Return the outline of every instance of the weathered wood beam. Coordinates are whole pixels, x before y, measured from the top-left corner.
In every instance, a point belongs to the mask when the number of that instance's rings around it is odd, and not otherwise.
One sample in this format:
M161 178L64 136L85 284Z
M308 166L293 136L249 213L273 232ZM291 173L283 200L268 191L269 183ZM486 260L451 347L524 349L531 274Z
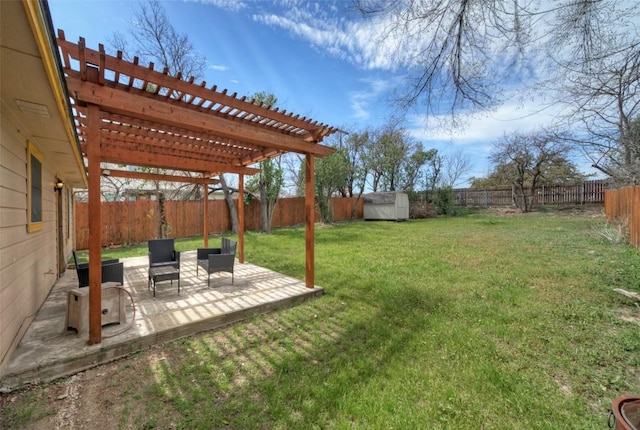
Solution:
M200 172L223 173L240 173L253 175L259 172L259 169L252 168L222 163L211 162L201 159L176 157L169 155L152 153L137 149L130 149L116 148L109 146L104 146L101 150L101 162L146 167L153 167L167 169ZM81 146L84 153L87 153L89 144L83 142Z
M242 165L249 165L258 163L265 160L282 154L283 152L278 150L272 149L268 149L258 153L251 154L250 156L246 157L242 160Z
M239 254L238 258L240 263L244 263L244 226L245 222L244 199L244 175L239 173L238 182L238 206L237 210L238 218L238 238Z
M221 163L235 165L245 165L237 155L232 153L225 154L221 151L213 151L206 147L200 147L196 145L185 145L138 135L125 135L121 133L113 132L102 130L102 136L103 142L113 147L125 149L135 148L140 150L144 149L150 152L158 153L162 153L176 157L196 158L215 163Z
M307 154L305 158L305 212L306 226L305 230L306 252L306 268L305 283L307 288L314 288L314 239L315 213L314 158L312 154Z
M285 151L303 153L321 157L329 155L334 152L333 148L313 143L307 143L303 139L238 122L215 116L204 112L200 112L146 96L103 86L68 76L67 80L68 86L72 96L76 101L96 104L106 111L123 115L130 115L145 120L154 121L201 132L207 132L261 146Z
M208 226L208 211L209 191L209 187L205 184L203 187L204 192L203 193L203 232L204 248L209 248L208 241L208 237L209 233Z
M192 177L176 175L162 174L151 173L132 171L128 171L109 169L102 169L102 175L106 176L126 178L136 179L155 180L171 182L198 184L218 184L220 180L216 179L203 177Z
M292 114L265 106L255 104L250 101L245 101L244 97L239 99L232 95L227 95L226 90L217 93L215 85L212 89L207 89L204 84L198 85L169 76L161 72L154 71L153 67L147 68L123 60L110 55L104 55L104 67L117 73L137 78L146 82L151 82L160 87L168 88L181 94L181 99L188 95L191 100L197 98L213 103L231 107L241 112L291 125L318 135L318 130L327 129L330 133L333 128ZM80 47L59 37L58 42L64 54L78 60ZM82 61L96 64L100 63L100 52L88 48L82 43Z
M241 152L247 155L262 149L256 145L249 145L238 140L223 137L210 133L198 132L180 127L171 126L155 122L141 120L133 117L110 113L102 112L102 129L115 130L125 133L137 134L154 138L163 138L167 140L188 144L200 139L210 145L219 144L223 148L231 147L236 152ZM78 112L83 113L86 112L82 107L78 107ZM81 126L82 128L82 117L76 117ZM215 150L215 145L211 147Z
M89 245L89 342L90 345L101 343L102 338L101 325L102 296L101 263L101 201L100 182L101 178L100 171L100 133L99 129L100 117L99 107L95 105L89 105L88 112L88 136L91 142L87 151L89 181L88 186L88 199L89 231L91 238Z

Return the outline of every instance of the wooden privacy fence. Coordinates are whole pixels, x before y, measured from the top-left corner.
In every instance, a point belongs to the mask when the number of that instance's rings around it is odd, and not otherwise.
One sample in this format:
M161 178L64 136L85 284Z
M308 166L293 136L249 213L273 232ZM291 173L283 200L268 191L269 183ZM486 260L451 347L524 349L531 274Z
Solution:
M137 201L113 202L102 202L102 246L115 246L143 242L158 237L159 216L158 211L158 201L141 200ZM176 238L203 235L203 201L165 201L165 212L167 224L167 236ZM305 220L304 196L299 198L282 198L277 201L272 220L272 227L284 227L303 224ZM208 201L208 230L210 234L221 233L231 230L231 222L226 201L222 200ZM87 249L89 245L89 233L88 202L75 202L75 213L76 249ZM363 206L362 199L348 198L333 198L334 221L352 220L352 214L355 206L357 219L363 218ZM254 201L245 206L245 230L259 230L261 226L259 201ZM316 205L316 220L320 220L320 214Z
M606 217L610 221L620 222L628 226L630 243L635 247L640 248L640 186L634 186L613 190L607 190L605 194L605 200L604 204Z
M585 204L600 203L604 202L604 194L607 186L607 182L602 180L595 180L593 181L586 181L572 185L559 185L543 186L536 188L533 197L533 204L542 205L567 204ZM452 190L452 204L459 206L479 206L483 207L494 206L508 206L514 204L515 190L511 185L504 187L493 187L484 189L476 188L456 189Z

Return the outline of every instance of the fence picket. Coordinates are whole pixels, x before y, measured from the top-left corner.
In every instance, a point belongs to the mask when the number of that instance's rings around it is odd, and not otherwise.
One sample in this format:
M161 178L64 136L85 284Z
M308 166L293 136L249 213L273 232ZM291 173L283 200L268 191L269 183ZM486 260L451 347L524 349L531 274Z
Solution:
M604 202L604 193L607 186L607 182L603 180L595 180L573 185L547 185L539 187L534 193L534 203L543 205L600 203ZM478 188L452 189L453 204L457 206L484 207L499 206L509 206L513 204L513 186L506 186L502 187Z
M140 200L138 201L112 202L102 202L102 243L104 247L144 242L158 236L158 201ZM165 201L165 211L167 219L169 237L187 237L201 235L203 231L203 214L204 210L202 201ZM272 227L284 227L297 225L305 223L304 197L299 198L282 198L278 200L273 216ZM224 200L210 200L208 204L208 231L212 234L231 231L231 222L227 205ZM88 202L75 202L75 211L76 249L87 249L89 244L88 218ZM341 221L350 219L355 205L358 219L363 217L363 200L352 198L333 198L334 220ZM259 230L261 226L259 201L253 201L245 206L245 230ZM316 209L316 219L320 219L320 213Z
M631 186L613 190L607 190L605 194L605 214L608 220L612 222L619 222L628 226L629 242L635 247L640 248L640 186Z

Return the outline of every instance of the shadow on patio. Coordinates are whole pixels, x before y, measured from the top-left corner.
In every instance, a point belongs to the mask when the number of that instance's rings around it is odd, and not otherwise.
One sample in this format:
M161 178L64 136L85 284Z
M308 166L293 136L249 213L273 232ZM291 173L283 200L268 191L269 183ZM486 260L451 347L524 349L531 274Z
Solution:
M231 274L212 274L211 287L207 289L207 276L203 270L196 276L195 250L181 253L181 289L179 295L176 282L165 281L158 283L155 298L147 283L148 258L144 257L121 259L125 269L124 288L131 294L135 307L135 317L129 296L123 293L127 323L103 326L103 343L88 346L88 335L79 335L75 329L66 329L68 292L77 287L76 270L68 269L55 285L12 356L9 365L0 380L0 391L8 391L32 382L45 382L80 372L88 368L109 362L146 347L226 325L262 313L295 305L300 302L323 294L323 288L307 289L303 281L247 263L235 265L235 284L231 284Z

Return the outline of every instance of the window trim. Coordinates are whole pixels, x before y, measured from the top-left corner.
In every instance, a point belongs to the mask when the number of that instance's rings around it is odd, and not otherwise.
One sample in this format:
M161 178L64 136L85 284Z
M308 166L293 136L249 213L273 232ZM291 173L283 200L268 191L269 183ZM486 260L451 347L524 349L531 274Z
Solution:
M39 231L43 229L43 194L44 190L43 185L43 158L41 153L30 140L28 141L27 162L27 229L28 233ZM36 197L34 191L33 193L34 187L38 184L34 183L32 160L35 159L40 165L39 192L40 220L33 220L33 202Z

